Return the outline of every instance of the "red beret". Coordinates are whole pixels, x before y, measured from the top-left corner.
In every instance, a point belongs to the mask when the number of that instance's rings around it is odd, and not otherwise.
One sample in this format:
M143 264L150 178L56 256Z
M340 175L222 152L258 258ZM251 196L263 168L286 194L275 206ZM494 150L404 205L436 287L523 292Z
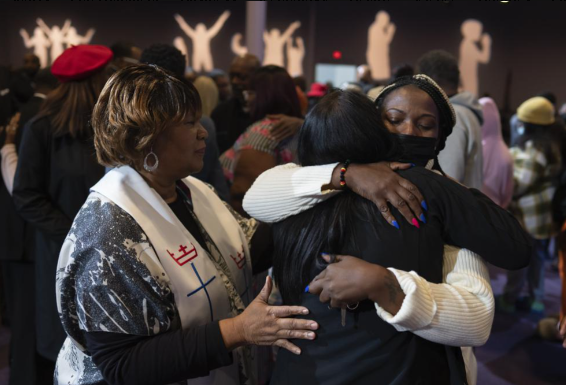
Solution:
M99 45L77 45L66 49L53 63L51 69L52 74L62 83L84 79L89 77L106 66L111 61L113 54L111 50L107 47Z

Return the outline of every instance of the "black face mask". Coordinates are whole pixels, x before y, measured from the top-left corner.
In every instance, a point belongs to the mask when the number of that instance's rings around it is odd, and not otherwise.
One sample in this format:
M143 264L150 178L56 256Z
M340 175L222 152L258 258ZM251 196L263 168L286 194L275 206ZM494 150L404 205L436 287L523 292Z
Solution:
M411 163L422 167L426 166L429 160L436 158L436 153L435 149L437 144L437 138L432 138L406 135L396 134L394 135L398 138L404 149L403 155L399 159L400 162L407 163Z

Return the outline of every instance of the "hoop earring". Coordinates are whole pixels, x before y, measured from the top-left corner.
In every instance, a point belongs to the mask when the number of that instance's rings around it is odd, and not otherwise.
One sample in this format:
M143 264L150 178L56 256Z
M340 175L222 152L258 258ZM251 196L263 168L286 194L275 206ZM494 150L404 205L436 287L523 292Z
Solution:
M153 149L151 149L150 153L147 154L144 159L144 163L143 165L144 169L148 172L152 172L156 170L157 169L159 164L159 160L157 156L153 151ZM151 155L152 156L155 158L155 162L153 166L150 166L148 163L148 159Z

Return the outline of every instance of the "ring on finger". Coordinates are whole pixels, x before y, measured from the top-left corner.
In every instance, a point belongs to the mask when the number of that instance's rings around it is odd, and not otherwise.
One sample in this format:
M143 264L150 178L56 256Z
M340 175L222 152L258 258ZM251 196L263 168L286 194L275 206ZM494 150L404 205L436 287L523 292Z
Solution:
M352 311L356 310L359 306L359 302L358 302L354 305L347 305L347 309L351 311Z

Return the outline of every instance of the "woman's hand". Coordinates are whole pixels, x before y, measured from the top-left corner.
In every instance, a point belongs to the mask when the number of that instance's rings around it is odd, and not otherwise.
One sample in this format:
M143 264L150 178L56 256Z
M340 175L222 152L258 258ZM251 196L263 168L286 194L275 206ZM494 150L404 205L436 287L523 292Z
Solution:
M345 175L346 184L353 192L373 202L378 208L385 220L393 226L399 228L398 223L391 213L387 202L392 204L405 218L412 225L420 227L417 218L423 222L425 218L423 211L428 209L424 198L415 185L398 175L394 170L404 170L410 168L411 164L382 162L371 164L351 164ZM340 169L343 165L338 165L332 175L332 186L335 190L340 188Z
M309 313L307 308L299 306L270 306L267 302L273 286L271 278L267 277L265 285L260 293L241 315L234 318L220 321L220 328L226 346L229 350L242 345L275 345L288 350L295 354L300 354L300 349L287 339L303 339L312 340L316 337L313 331L318 329L318 324L314 321L292 318L287 318L296 315L305 315Z
M19 123L20 117L20 113L18 112L11 118L9 124L4 128L5 127L0 127L0 135L5 128L6 134L5 143L3 144L15 144L15 141Z
M293 136L297 133L304 122L304 119L289 116L281 114L276 114L274 115L267 115L268 119L276 120L270 133L270 136L274 141L279 142L283 140Z
M394 315L398 312L403 302L405 295L393 273L379 265L373 264L352 256L336 256L333 264L329 255L323 253L323 258L329 265L307 286L307 291L312 294L318 295L322 303L330 302L331 307L340 308L368 299L379 304L384 310Z

